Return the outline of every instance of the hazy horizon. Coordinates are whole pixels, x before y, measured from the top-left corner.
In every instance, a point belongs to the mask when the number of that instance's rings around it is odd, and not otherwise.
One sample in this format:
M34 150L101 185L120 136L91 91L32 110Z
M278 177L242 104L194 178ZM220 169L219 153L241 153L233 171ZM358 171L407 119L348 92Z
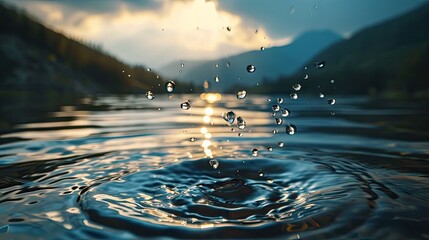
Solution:
M385 20L410 10L423 2L419 0L407 1L396 0L392 1L383 0L378 2L357 0L344 3L339 0L326 2L322 1L266 1L262 2L238 0L232 1L206 1L202 0L184 1L116 1L90 2L64 0L60 2L40 1L5 1L24 9L47 26L76 38L99 45L107 52L130 64L144 65L151 68L158 69L176 60L212 60L258 49L285 45L304 32L315 30L328 30L336 32L346 37L363 28Z

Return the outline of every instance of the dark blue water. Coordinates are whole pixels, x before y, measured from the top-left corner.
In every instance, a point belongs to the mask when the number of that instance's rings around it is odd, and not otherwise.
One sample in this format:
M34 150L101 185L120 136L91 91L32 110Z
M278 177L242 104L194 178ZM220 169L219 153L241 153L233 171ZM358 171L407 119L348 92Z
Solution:
M327 104L325 99L300 96L296 101L286 97L282 106L292 111L281 126L276 124L271 107L279 96L248 96L242 100L226 95L212 104L203 100L197 95L156 96L152 102L143 96L105 96L83 99L77 104L62 106L60 110L43 112L32 118L4 126L0 138L0 239L129 239L146 238L167 239L172 238L232 239L249 238L276 239L429 239L429 156L428 109L424 103L414 104L403 102L376 102L363 98L337 97L335 106ZM241 130L235 123L231 126L221 117L222 113L231 110L246 121L246 128ZM297 126L297 133L289 136L284 131L288 123ZM190 110L180 110L180 103L190 99ZM258 149L257 157L252 155L252 149ZM278 142L285 142L283 147L278 147Z

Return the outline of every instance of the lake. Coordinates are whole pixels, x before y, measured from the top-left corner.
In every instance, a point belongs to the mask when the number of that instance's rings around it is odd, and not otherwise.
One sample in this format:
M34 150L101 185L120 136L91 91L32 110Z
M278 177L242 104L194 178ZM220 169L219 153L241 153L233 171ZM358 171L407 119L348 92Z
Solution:
M234 95L173 95L156 95L151 101L144 95L102 96L81 99L78 103L46 108L38 108L37 114L29 114L28 110L2 111L3 128L0 137L0 239L134 239L139 238L172 239L176 238L229 239L251 238L272 239L429 239L429 134L428 129L429 111L426 103L372 100L364 97L336 96L334 106L326 102L331 97L300 96L295 101L288 96L265 96L248 94L246 98L239 99ZM221 115L230 111L234 112L234 122L230 125ZM180 104L189 100L189 110L181 109ZM237 116L246 123L237 127ZM286 117L281 116L283 108L289 110ZM14 122L8 121L17 114L21 116ZM273 105L277 105L281 109L273 114ZM284 98L284 102L279 105L277 98Z

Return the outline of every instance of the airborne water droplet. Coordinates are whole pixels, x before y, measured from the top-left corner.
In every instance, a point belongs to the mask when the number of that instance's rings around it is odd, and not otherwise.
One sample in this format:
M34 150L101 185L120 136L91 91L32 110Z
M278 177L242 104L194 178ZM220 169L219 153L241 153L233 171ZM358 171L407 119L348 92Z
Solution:
M322 62L314 62L314 66L318 69L325 67L326 63L325 61L320 61Z
M327 102L328 104L333 105L337 102L336 101L335 99L328 99Z
M232 111L228 111L230 112L226 112L222 114L223 119L229 123L232 124L234 122L235 118L235 113Z
M245 120L241 117L237 117L237 124L238 128L242 130L243 129L246 127L246 124Z
M154 95L151 91L147 91L146 94L147 99L151 100L154 99L155 96Z
M183 103L182 102L180 106L183 110L187 110L191 107L189 102L184 102Z
M191 142L194 142L198 139L194 137L190 137L192 138L189 138L190 143Z
M283 109L281 112L282 117L286 117L289 116L290 112L288 109Z
M276 119L276 124L279 125L283 124L283 119L281 118L276 118L275 121Z
M273 129L272 132L273 134L277 134L278 132L278 130L277 129Z
M309 75L307 74L305 75L304 75L303 79L307 80L309 77Z
M274 112L278 112L280 110L280 106L278 105L274 105L273 104L272 109Z
M263 51L266 49L263 47L261 47L260 50Z
M278 142L278 146L282 148L283 146L284 148L284 142Z
M274 181L271 179L267 179L267 183L272 184Z
M264 176L264 174L262 170L258 170L258 174L260 177Z
M252 152L252 156L256 157L258 154L258 150L257 149L253 149Z
M170 93L174 91L176 84L175 85L174 81L168 81L165 85L166 91Z
M333 84L335 83L335 80L334 81L333 79L329 81Z
M277 100L278 104L282 104L284 101L284 99L282 98L277 98Z
M297 129L295 125L291 124L290 123L287 127L286 125L286 133L289 135L294 135L297 131Z
M292 86L295 91L299 91L301 89L301 85L297 83L298 84L295 84Z
M213 159L209 161L209 165L214 169L217 169L219 166L220 165L218 161L214 159Z
M215 82L219 82L220 80L218 75L217 74L214 78Z
M291 99L298 99L298 97L297 93L294 93L290 94Z
M151 72L151 68L147 68L147 71L150 72Z
M246 68L247 72L251 73L255 72L256 69L254 65L248 65Z
M272 112L271 115L271 116L275 117L273 116L276 116L276 112Z
M242 135L241 131L239 134L238 132L238 136L241 137Z
M324 94L323 93L319 93L319 97L322 98L324 98Z
M237 99L243 99L247 96L247 92L244 90L240 90L242 91L238 91L236 95L237 95Z
M229 31L231 31L231 27L227 26L229 27L225 28Z
M272 150L273 152L273 148L270 146L266 148L268 149L267 150L271 152Z
M185 65L182 61L181 64L181 68L184 68Z

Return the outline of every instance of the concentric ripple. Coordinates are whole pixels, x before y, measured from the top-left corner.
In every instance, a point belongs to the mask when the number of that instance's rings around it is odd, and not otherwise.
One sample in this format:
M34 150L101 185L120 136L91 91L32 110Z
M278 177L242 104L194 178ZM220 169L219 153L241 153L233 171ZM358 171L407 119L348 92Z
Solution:
M96 186L89 192L84 195L80 205L92 221L102 225L129 231L139 235L166 236L188 238L197 236L215 237L234 230L235 237L254 237L260 235L262 230L270 231L272 237L296 232L319 233L329 228L329 234L335 234L332 228L338 231L347 231L363 223L375 207L376 194L369 189L366 183L352 175L322 164L304 161L262 159L258 160L246 160L218 159L220 165L218 169L214 169L210 166L208 158L194 161L187 161L156 170L139 172L129 175L118 181L112 181ZM336 225L328 228L336 220Z

